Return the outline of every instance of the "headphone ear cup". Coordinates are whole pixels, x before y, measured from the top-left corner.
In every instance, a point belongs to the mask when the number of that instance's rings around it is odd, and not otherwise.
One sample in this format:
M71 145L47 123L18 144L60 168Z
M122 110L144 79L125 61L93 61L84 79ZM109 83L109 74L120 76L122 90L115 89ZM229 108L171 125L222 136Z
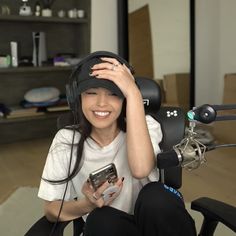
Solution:
M67 84L66 87L66 95L68 104L72 112L75 112L76 108L76 100L77 92L76 94L77 88L77 83L78 82L74 81L73 80L71 84Z
M70 86L69 84L66 84L66 96L68 105L71 110L72 110L73 106L73 100L71 95Z

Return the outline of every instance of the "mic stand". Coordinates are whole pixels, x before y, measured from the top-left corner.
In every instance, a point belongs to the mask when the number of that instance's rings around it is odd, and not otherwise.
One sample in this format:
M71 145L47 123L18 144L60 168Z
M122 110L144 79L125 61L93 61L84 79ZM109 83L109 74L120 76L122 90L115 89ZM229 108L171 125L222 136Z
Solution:
M182 167L187 169L188 170L192 170L197 168L202 164L206 162L206 160L204 156L206 150L206 146L204 145L195 138L197 134L194 130L195 126L196 126L196 122L190 121L189 124L189 128L187 131L187 136L178 144L173 147L173 148L177 154L179 161L180 162Z

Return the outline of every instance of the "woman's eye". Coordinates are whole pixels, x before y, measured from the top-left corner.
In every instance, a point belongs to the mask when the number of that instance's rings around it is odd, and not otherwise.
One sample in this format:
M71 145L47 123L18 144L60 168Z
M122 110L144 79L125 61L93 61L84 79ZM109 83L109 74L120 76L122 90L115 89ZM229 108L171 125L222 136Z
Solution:
M117 97L118 96L114 93L110 93L109 96L113 96Z
M92 91L91 91L84 92L88 95L96 95L96 92Z

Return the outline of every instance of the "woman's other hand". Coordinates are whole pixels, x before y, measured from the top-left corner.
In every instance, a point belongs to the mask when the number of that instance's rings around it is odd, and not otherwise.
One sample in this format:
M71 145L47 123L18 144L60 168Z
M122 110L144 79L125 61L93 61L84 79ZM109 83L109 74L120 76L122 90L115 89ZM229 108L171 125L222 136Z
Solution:
M124 178L120 178L116 183L112 184L107 181L102 185L95 191L89 181L86 181L83 186L82 188L82 192L91 203L97 207L101 207L106 205L110 205L113 201L120 193L122 189L123 183Z

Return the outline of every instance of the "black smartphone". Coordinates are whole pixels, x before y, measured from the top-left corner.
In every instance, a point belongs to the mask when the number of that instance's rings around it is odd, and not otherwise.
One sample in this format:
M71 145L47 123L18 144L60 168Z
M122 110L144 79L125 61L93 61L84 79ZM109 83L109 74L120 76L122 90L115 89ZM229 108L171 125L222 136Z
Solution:
M111 163L103 167L96 170L89 174L89 179L91 184L95 190L108 180L112 183L116 182L118 178L117 173L117 171L114 163Z

